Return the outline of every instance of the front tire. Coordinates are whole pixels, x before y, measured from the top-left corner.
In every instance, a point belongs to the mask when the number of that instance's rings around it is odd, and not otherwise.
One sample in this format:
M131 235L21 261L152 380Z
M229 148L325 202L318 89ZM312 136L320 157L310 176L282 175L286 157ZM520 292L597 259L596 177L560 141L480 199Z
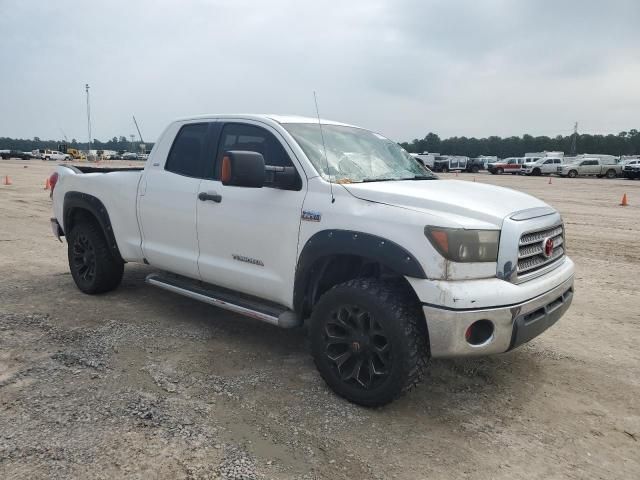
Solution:
M501 175L503 174L504 170L501 168L497 168L496 170L496 174Z
M572 170L568 172L568 177L571 178L576 178L577 176L577 172L576 170Z
M616 174L615 170L611 169L606 172L606 178L611 179L612 179L616 178Z
M67 239L68 243L68 261L72 276L78 288L86 294L97 294L107 292L117 288L121 281L124 269L124 262L113 255L99 226L93 221L88 220L77 224L73 228Z
M419 304L407 288L372 278L360 278L335 286L323 295L313 310L309 332L313 359L323 379L334 392L352 402L369 407L385 405L413 387L422 379L426 363L428 342L425 322Z

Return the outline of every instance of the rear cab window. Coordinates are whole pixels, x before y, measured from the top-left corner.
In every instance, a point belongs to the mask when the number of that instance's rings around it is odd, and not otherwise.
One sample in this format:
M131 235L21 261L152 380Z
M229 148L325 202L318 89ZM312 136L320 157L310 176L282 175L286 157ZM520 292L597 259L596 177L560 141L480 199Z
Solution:
M205 123L197 123L187 124L181 127L175 138L167 158L165 165L165 170L174 173L185 176L199 178L204 178L205 170L204 153L207 141L207 135L209 124Z

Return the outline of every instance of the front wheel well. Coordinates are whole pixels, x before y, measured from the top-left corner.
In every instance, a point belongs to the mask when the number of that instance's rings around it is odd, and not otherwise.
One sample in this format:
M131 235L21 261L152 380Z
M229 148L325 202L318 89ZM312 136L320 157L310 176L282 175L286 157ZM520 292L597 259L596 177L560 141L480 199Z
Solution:
M312 310L323 294L335 286L359 278L375 278L397 284L406 290L413 300L419 302L418 298L405 276L389 268L377 261L359 255L343 254L337 254L319 258L313 264L307 276L303 281L303 285L297 285L298 288L302 288L300 304L296 306L302 318L308 318Z

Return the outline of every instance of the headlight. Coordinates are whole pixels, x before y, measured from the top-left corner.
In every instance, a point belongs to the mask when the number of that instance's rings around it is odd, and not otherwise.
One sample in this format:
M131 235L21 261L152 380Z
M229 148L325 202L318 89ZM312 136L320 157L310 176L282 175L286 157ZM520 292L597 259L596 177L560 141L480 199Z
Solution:
M426 226L424 230L426 236L439 253L449 260L456 262L496 262L497 260L500 231L494 230L474 230L458 229Z

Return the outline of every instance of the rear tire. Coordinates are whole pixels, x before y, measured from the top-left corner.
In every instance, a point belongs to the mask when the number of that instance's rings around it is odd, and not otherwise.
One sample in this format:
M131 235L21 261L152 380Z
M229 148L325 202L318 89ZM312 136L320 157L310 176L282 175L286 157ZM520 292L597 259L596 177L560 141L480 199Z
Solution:
M107 292L117 288L122 279L124 268L124 262L113 255L101 229L94 221L84 220L73 227L67 239L68 243L68 261L72 276L78 288L86 294L97 294Z
M385 405L412 388L422 379L428 351L428 340L425 321L419 304L407 287L371 278L359 278L335 286L323 295L313 310L309 331L313 359L323 379L334 392L352 402L369 407Z

